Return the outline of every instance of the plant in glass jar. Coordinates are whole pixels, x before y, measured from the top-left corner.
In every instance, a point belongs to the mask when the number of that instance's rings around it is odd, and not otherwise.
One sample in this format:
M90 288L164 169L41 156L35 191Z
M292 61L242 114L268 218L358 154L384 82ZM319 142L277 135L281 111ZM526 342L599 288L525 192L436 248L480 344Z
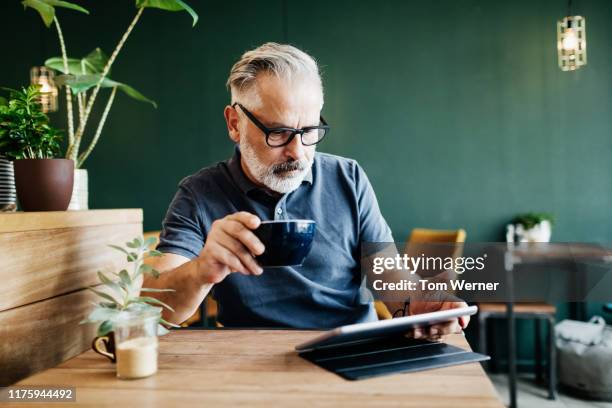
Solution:
M88 288L101 298L89 315L82 323L99 323L97 335L103 336L113 331L116 321L123 319L128 312L144 312L159 310L159 306L173 311L172 307L155 298L141 295L142 292L171 292L175 289L141 288L143 274L149 274L155 277L159 277L159 272L144 262L146 258L164 256L161 252L148 248L156 242L156 238L149 238L145 240L141 237L137 237L123 247L114 245L109 246L125 254L128 263L131 263L131 267L114 273L110 277L98 270L98 277L102 286ZM168 332L165 326L174 327L178 326L163 319L160 314L158 321L158 333L162 335Z

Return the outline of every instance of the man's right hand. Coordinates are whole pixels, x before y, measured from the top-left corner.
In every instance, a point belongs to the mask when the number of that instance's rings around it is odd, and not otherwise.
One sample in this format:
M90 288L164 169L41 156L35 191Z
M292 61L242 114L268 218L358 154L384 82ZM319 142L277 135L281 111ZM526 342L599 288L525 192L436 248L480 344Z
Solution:
M257 216L247 212L236 212L213 222L204 246L197 260L199 270L202 274L203 283L213 284L220 282L231 272L238 272L248 275L260 275L263 271L254 258L255 255L260 255L264 252L265 247L252 231L260 225L261 221Z

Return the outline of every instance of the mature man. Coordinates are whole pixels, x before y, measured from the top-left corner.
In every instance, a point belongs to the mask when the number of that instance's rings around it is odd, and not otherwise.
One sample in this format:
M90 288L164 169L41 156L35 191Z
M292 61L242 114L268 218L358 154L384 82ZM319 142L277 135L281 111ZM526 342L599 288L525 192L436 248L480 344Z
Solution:
M320 114L323 106L323 89L318 67L313 57L292 46L267 43L244 54L231 70L227 84L231 92L231 105L225 107L224 113L230 138L237 144L233 157L183 179L166 215L158 247L165 255L154 265L163 272L158 279L147 278L144 286L172 288L177 291L155 295L175 308L175 312L165 315L168 320L178 323L188 318L211 290L219 305L218 321L227 326L284 326L304 328L325 328L377 319L375 309L360 290L360 243L365 242L393 242L391 231L380 212L374 192L363 170L354 160L317 152L316 147L329 130ZM302 266L262 269L253 257L264 252L265 248L252 231L265 219L314 219L317 223L317 231L312 250ZM441 302L429 303L412 301L408 312L415 313L463 306L463 302ZM466 317L449 324L435 327L429 335L458 331L469 322ZM405 305L389 303L391 311Z

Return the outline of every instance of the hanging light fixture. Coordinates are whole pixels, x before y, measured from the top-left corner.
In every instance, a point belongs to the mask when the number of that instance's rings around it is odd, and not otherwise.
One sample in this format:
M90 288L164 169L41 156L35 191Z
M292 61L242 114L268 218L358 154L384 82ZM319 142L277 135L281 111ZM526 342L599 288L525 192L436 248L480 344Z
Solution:
M54 81L54 72L46 67L33 67L30 71L30 83L33 85L39 85L41 94L40 102L42 106L42 111L46 113L57 111L58 89Z
M558 60L559 68L563 71L573 71L587 64L586 25L585 19L581 16L571 16L571 0L568 0L568 15L561 20L557 22L557 38Z

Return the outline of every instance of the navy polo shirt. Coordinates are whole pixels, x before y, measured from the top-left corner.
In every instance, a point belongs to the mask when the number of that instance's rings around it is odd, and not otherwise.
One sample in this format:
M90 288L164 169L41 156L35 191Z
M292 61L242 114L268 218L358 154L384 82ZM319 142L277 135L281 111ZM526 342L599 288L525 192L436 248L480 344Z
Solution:
M293 192L275 196L258 187L244 175L240 162L240 152L237 146L233 157L183 179L165 217L157 249L163 252L178 254L192 259L198 256L214 221L238 211L248 211L263 220L294 219L311 219L316 221L317 229L311 251L301 267L265 268L261 276L248 276L238 273L231 273L221 282L213 286L212 295L218 303L218 320L226 326L315 328L319 329L360 322L376 320L376 315L371 299L360 287L360 247L362 242L393 242L391 231L380 212L374 192L363 169L353 160L316 151L312 168L300 186Z

